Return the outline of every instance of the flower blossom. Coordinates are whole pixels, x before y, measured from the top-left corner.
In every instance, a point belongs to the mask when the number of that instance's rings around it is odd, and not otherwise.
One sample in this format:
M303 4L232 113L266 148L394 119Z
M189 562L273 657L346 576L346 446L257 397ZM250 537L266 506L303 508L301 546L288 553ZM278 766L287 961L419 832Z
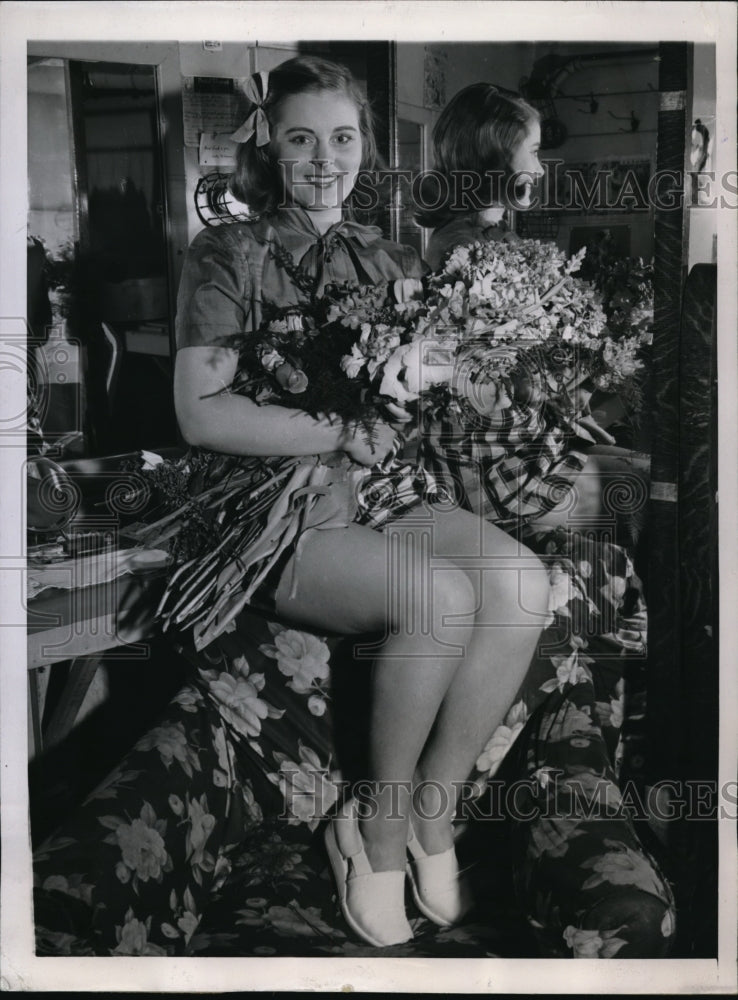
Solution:
M328 680L329 672L329 663L330 651L325 642L311 633L289 629L285 629L274 637L274 647L263 646L262 651L276 660L280 672L290 678L289 686L298 693L309 693L316 681Z

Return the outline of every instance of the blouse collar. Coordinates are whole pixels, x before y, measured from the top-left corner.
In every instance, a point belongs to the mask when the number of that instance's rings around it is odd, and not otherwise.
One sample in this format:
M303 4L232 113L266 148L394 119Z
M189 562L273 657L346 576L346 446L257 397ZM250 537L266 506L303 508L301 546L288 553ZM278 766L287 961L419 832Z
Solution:
M367 226L349 219L342 219L332 225L329 229L322 233L316 228L309 212L303 208L294 206L280 208L273 218L273 222L280 226L284 226L297 232L312 242L331 243L334 236L341 236L352 239L363 246L367 246L383 236L380 228L375 226Z

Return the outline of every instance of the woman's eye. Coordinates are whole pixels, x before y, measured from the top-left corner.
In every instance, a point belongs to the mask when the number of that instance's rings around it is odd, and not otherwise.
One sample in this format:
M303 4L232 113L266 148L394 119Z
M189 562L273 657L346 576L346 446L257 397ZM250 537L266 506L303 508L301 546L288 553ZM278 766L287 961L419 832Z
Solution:
M307 135L299 135L297 136L293 136L291 141L295 144L300 145L306 145L312 143L312 137Z
M339 144L344 145L349 143L353 141L353 136L349 134L343 134L335 137L334 141Z

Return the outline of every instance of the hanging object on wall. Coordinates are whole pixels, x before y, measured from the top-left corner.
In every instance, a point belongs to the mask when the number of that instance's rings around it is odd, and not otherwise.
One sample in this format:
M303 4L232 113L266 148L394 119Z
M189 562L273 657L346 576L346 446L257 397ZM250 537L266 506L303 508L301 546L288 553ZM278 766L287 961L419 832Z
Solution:
M629 122L629 128L619 128L619 131L635 133L640 129L641 120L636 115L632 108L628 116L615 115L612 111L607 111L610 117L616 120Z
M200 143L198 153L199 166L224 167L235 168L236 162L237 143L232 140L228 134L223 134L203 132L200 137Z
M229 134L234 131L243 120L249 105L244 92L249 78L193 77L183 77L182 86L182 98L184 142L187 147L199 148L201 133Z
M251 221L253 217L246 206L235 198L228 187L231 175L218 172L212 172L200 178L195 190L194 201L198 216L204 225L210 227L215 227L225 224Z
M708 128L700 118L696 118L692 126L690 151L689 156L692 169L696 172L702 172L710 169L708 163L712 150L712 144L710 132Z
M658 48L642 48L622 50L618 52L608 51L589 53L573 56L564 56L550 53L536 60L530 76L521 79L519 86L522 96L541 112L541 149L550 149L560 147L567 138L567 129L559 117L554 102L554 96L561 96L560 86L573 74L585 68L609 65L625 65L631 62L641 63L655 60L658 56ZM594 94L590 94L590 113L595 113L597 109L594 105ZM636 131L638 126L634 129L631 122L631 131Z
M690 146L688 147L689 167L691 182L692 205L709 206L713 203L709 185L711 172L714 171L713 156L713 145L711 132L702 118L696 118L692 125ZM707 174L702 186L699 174ZM710 122L713 129L715 121L713 117Z
M590 92L589 98L574 98L578 101L586 101L588 105L588 109L580 108L576 109L581 113L590 114L596 114L599 109L599 103L595 98L594 94Z

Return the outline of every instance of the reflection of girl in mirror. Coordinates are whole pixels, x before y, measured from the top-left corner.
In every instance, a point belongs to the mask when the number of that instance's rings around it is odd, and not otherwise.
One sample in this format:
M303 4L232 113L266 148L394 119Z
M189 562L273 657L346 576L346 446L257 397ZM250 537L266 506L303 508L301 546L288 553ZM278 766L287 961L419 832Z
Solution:
M602 457L595 466L590 452L597 428L590 419L568 420L548 405L546 378L514 383L506 402L485 412L425 416L421 451L427 467L452 487L460 505L503 527L542 555L551 572L552 593L560 594L553 624L544 632L529 676L548 677L537 691L542 717L600 720L603 735L609 724L599 711L603 687L610 704L623 706L623 670L631 657L634 677L645 650L645 605L630 553L616 540L615 523L622 513L626 524L645 507L647 487L632 455L623 449L606 459L611 482L601 490ZM523 210L530 205L532 184L543 173L538 157L540 130L537 112L520 99L481 82L458 93L443 111L434 130L436 168L445 177L450 197L441 206L417 213L420 223L436 227L427 250L429 263L436 269L454 248L476 241L519 240L502 224L509 209ZM659 934L660 911L649 912L646 903L653 905L662 881L625 818L617 835L594 829L587 862L571 861L565 850L570 831L561 827L562 846L548 896L538 887L526 903L538 926L554 922L570 907L584 909L588 884L584 870L599 870L612 844L611 835L628 840L644 874L643 925L624 932L638 939L644 956L659 954L647 934ZM527 764L532 775L558 770L564 787L570 774L615 775L616 741L603 744L584 765L572 758L578 742L573 739L568 746L539 737L536 753L528 753ZM620 925L630 887L622 886L623 899L603 900L599 927ZM537 855L535 824L520 829L528 862ZM561 683L561 665L585 662L587 667ZM589 390L580 382L578 406L586 405ZM472 193L464 202L451 196L461 190ZM545 701L545 691L558 692L553 703Z
M454 247L478 240L519 240L509 228L510 212L529 210L535 185L544 172L539 159L541 137L539 112L516 94L483 82L462 89L446 106L434 128L435 173L446 179L441 189L449 195L438 204L438 184L430 174L428 199L433 209L420 208L415 217L422 226L434 227L425 259L435 269ZM574 513L579 518L596 518L603 509L598 472L607 467L642 478L644 470L633 468L633 461L612 448L616 440L594 420L588 408L593 386L575 373L570 398L574 406L574 418L563 414L554 399L543 395L540 374L516 380L511 408L490 416L484 431L488 443L492 440L506 452L497 465L498 474L486 476L487 497L501 519L543 519L548 524L564 521ZM594 444L602 454L596 459L591 452Z
M458 93L443 111L434 129L435 173L442 175L447 182L443 189L449 196L438 205L438 190L430 190L435 182L429 178L421 195L434 208L419 210L415 218L422 225L434 228L425 258L434 270L450 248L476 240L508 238L507 214L509 209L527 209L531 204L533 186L543 172L538 156L541 139L540 117L537 111L523 100L488 84L475 84Z

